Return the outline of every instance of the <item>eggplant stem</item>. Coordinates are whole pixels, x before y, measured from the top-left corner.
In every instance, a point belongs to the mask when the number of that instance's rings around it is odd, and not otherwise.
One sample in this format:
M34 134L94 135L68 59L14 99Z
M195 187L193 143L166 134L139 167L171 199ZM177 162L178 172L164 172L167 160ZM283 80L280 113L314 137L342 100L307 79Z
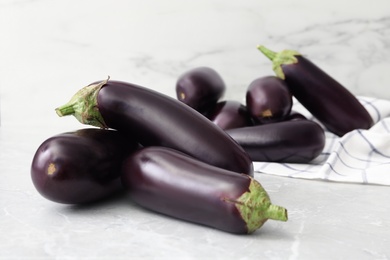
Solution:
M238 199L234 200L225 199L226 202L234 203L236 207L240 213L242 218L245 222L247 227L248 233L252 233L259 228L269 219L283 221L287 221L288 218L286 209L280 206L274 205L272 204L268 195L260 183L253 178L249 176L250 180L248 191L242 194Z
M95 84L89 85L81 89L73 96L69 102L55 109L57 115L61 117L63 116L72 115L76 117L78 121L84 124L95 126L102 128L108 128L103 119L101 115L97 106L97 97L98 93L102 86L106 84L110 78L108 75L108 78L105 80Z
M259 50L268 58L272 61L276 58L277 54L276 52L270 50L264 46L262 45L258 45L257 48Z
M288 216L287 211L286 209L277 205L275 205L271 204L267 210L265 214L265 217L268 219L283 221L287 221L288 220Z
M276 52L272 51L261 45L260 44L257 48L268 58L272 61L273 65L273 69L276 75L280 78L284 80L285 79L285 75L283 71L282 66L285 65L294 64L298 62L298 59L295 57L301 55L300 53L294 50L284 50L280 52Z
M55 109L55 111L59 117L61 117L69 115L73 115L75 112L74 108L72 107L74 106L70 106L66 104L66 105L61 106Z

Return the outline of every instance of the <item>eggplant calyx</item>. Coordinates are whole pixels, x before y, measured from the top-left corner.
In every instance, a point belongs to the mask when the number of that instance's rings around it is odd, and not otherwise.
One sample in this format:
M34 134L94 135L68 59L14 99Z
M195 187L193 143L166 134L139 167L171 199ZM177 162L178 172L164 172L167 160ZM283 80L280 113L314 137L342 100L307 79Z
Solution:
M98 83L86 86L81 89L72 97L68 103L55 109L57 115L61 117L69 115L75 116L78 121L85 124L102 128L108 128L105 122L98 109L97 102L97 96L100 89L109 81L109 76L107 79Z
M270 50L264 46L261 45L257 46L258 51L259 50L268 58L273 62L273 69L277 76L282 79L284 80L286 78L282 69L282 65L294 64L298 62L298 59L295 57L302 55L298 52L293 50L284 50L280 52L275 52Z
M272 110L271 109L267 109L263 111L262 111L260 115L260 117L268 118L273 116Z
M236 206L247 226L248 233L251 233L258 229L269 219L283 221L287 221L288 219L287 210L283 207L272 204L269 197L267 193L261 185L261 184L251 177L247 176L250 178L249 190L241 195L236 202Z

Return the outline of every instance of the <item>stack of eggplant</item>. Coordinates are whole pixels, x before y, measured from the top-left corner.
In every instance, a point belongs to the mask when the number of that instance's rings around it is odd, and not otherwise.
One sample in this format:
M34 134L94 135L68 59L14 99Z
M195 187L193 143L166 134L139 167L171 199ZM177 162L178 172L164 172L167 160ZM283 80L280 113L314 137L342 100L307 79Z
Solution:
M79 90L68 103L56 109L58 116L74 115L81 123L95 127L55 135L43 142L35 153L31 168L32 181L40 194L49 200L67 204L84 204L99 200L125 190L136 203L151 210L181 219L233 233L244 234L253 232L259 228L269 219L287 221L287 209L271 203L269 196L260 183L253 178L253 161L266 161L307 163L322 151L325 141L323 128L316 123L291 110L293 95L331 131L339 135L357 128L368 128L373 124L369 115L352 94L314 65L297 53L288 53L292 58L286 58L287 53L277 54L262 47L258 47L273 61L278 77L270 76L254 80L248 87L245 106L235 101L220 101L225 91L225 83L215 70L206 67L196 68L181 75L176 84L177 99L138 85L108 79L93 83ZM334 101L336 97L344 102Z
M356 97L343 86L298 52L291 50L286 50L276 53L263 46L257 47L267 57L273 61L273 66L276 76L267 76L258 78L252 81L247 88L245 100L246 104L231 100L219 101L224 93L225 85L220 75L213 69L206 67L199 67L184 73L179 79L176 86L177 98L202 114L221 128L243 147L253 161L289 163L309 163L321 153L325 144L325 133L323 127L299 113L292 110L293 96L329 131L338 136L342 136L355 129L369 129L373 123L372 118Z

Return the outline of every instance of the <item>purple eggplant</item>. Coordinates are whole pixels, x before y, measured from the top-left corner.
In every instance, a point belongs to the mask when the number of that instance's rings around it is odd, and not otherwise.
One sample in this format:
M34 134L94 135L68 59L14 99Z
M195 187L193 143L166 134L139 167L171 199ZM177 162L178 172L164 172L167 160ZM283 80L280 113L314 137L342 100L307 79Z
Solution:
M64 133L54 136L44 141L39 147L34 155L31 167L31 176L33 184L39 193L45 198L55 202L67 204L79 204L91 202L105 198L123 190L120 177L121 171L121 165L125 157L139 148L138 143L134 140L128 138L116 131L99 129L82 129L77 131Z
M215 107L210 110L204 115L215 124L224 130L241 127L249 126L253 125L252 117L249 114L245 106L240 103L240 102L232 100L228 100L226 101L222 101L217 103Z
M273 76L268 76L254 79L248 87L246 94L246 107L251 115L257 123L271 123L281 121L290 113L292 106L292 95L284 81L277 77Z
M214 106L223 95L225 91L225 84L222 78L215 70L208 67L197 67L186 72L180 76L176 83L176 91L177 99L191 107L196 110L202 113L206 111L210 108Z
M126 159L122 169L122 182L133 200L140 205L151 210L194 223L200 224L228 232L242 234L251 233L258 229L269 219L287 221L287 209L272 204L267 193L257 181L248 175L236 173L206 164L177 151L168 148L158 147L148 147L140 150Z
M65 105L56 109L58 116L73 115L82 123L105 128L113 128L138 140L142 146L163 146L178 150L207 163L236 172L253 175L253 167L252 162L244 150L221 129L195 110L175 99L153 90L125 82L106 80L83 88Z
M289 115L286 116L285 120L307 120L307 118L302 114L294 110L292 110Z
M273 67L276 75L285 81L292 93L300 103L320 121L330 131L339 136L343 136L346 133L356 129L369 129L373 124L373 120L365 108L350 91L298 52L291 50L287 50L277 53L269 50L262 45L257 48L266 56L273 61Z
M307 163L318 156L323 150L325 143L325 134L323 129L320 125L313 121L307 120L291 120L268 124L260 125L249 127L232 129L226 131L236 142L240 144L249 155L253 161L274 162L297 163Z

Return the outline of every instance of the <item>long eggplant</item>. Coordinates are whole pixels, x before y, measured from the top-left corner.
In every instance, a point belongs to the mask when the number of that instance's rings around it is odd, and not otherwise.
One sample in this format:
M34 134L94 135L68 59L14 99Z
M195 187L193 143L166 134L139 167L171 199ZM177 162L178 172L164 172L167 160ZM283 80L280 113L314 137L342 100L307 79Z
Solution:
M109 196L124 190L121 184L120 173L121 165L125 157L129 154L136 151L139 147L138 143L134 140L124 136L117 131L92 128L93 129L81 129L76 131L59 134L49 138L41 144L34 155L31 167L31 175L32 181L35 187L40 194L47 199L55 202L67 204L79 204L92 202Z
M328 130L340 136L355 129L369 129L373 124L373 120L367 111L354 95L337 81L299 53L293 50L285 50L278 53L272 51L262 46L257 47L266 57L273 61L273 68L277 76L285 80L292 93L302 105L316 117L319 121L323 123Z
M177 151L162 147L148 147L140 150L128 157L123 164L122 173L122 182L133 200L140 205L151 210L171 216L176 218L211 227L228 232L242 234L251 233L258 229L269 219L287 221L287 209L271 204L270 198L259 182L246 174L239 174L206 164Z
M325 143L325 136L323 128L315 122L310 120L300 119L302 120L291 120L274 123L241 128L231 129L225 131L236 141L240 144L249 155L253 161L272 162L299 163L308 163L319 155L323 150Z
M219 74L213 69L208 67L197 67L186 72L181 75L178 79L176 83L176 93L177 99L196 110L202 113L206 111L210 108L214 106L223 95L225 91L225 84L223 80Z
M207 163L236 172L248 174L253 176L253 167L252 162L244 150L221 129L195 110L180 101L153 90L129 83L117 81L106 80L87 86L78 91L67 104L56 109L58 116L73 115L82 123L105 128L112 128L120 131L138 140L144 146L163 146L178 150Z

